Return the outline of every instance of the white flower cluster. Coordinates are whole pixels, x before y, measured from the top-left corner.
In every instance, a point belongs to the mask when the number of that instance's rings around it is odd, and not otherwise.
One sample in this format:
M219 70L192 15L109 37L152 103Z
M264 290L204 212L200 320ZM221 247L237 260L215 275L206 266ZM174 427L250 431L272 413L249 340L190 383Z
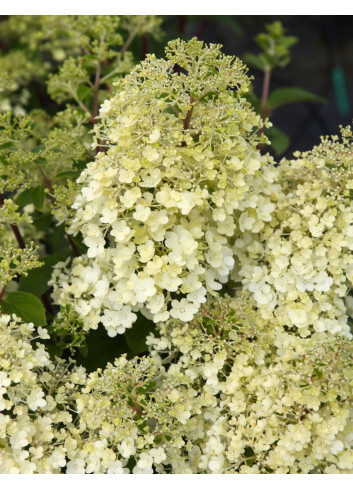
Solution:
M353 346L351 340L325 333L315 333L309 338L302 338L279 325L272 327L258 315L253 307L239 300L209 299L189 324L173 318L159 325L159 337L149 336L151 357L128 360L123 355L104 370L99 369L88 376L81 367L68 370L62 363L54 367L42 345L29 343L34 326L20 323L8 316L1 315L0 412L0 473L224 473L353 473ZM40 338L47 339L47 331L38 327Z
M59 473L66 464L66 458L70 453L70 437L67 429L72 423L72 415L67 409L68 399L74 392L75 384L83 384L86 378L84 369L77 367L70 374L63 363L53 364L42 344L34 340L49 338L46 329L39 327L35 338L33 324L21 323L16 317L0 314L0 473ZM66 424L66 429L61 427Z
M171 393L175 411L182 409L185 434L179 448L175 443L165 449L173 473L353 473L353 359L353 346L350 340L325 333L314 333L310 339L286 332L280 325L272 327L241 301L209 298L194 320L189 325L175 319L160 325L161 338L150 337L149 342L153 347L152 355L157 361L159 349L163 358L167 349L172 359L168 367L166 363L165 386L180 383Z
M237 261L232 277L237 281L241 280L244 288L252 293L262 317L296 329L304 338L313 332L327 332L350 336L345 301L353 280L353 204L350 199L350 192L353 187L352 146L350 140L345 138L342 144L335 139L323 139L321 145L291 161L283 161L271 170L274 175L274 184L267 184L266 195L275 206L271 218L259 233L255 225L249 226L235 242L235 254ZM267 182L263 179L264 188Z
M160 364L156 364L151 358L138 358L128 361L125 356L120 356L113 365L109 364L104 371L98 370L88 376L85 388L76 396L77 410L79 417L77 432L78 437L82 437L74 457L68 462L66 473L123 473L146 474L153 473L153 468L168 463L164 448L170 438L167 433L172 429L174 435L178 430L178 426L173 431L173 419L168 413L171 403L166 394L158 389L159 379L162 373Z
M206 291L220 290L234 264L232 241L237 227L236 209L243 210L239 223L241 230L270 219L272 204L253 199L262 209L257 220L247 211L242 202L264 160L256 149L259 141L255 130L263 124L243 96L250 83L240 60L221 54L219 45L206 46L194 39L186 43L180 40L168 43L167 60L157 60L152 54L120 83L118 94L101 106L96 145L107 147L106 152L98 152L96 160L88 165L79 178L82 189L73 206L78 212L71 226L71 233L81 232L88 250L86 256L74 260L71 269L65 269L63 264L59 264L53 276L54 298L59 305L73 304L88 328L96 328L101 321L111 337L124 332L136 319L136 312L140 311L155 322L165 321L170 317L190 321L205 301Z
M169 419L166 408L172 403L163 393L158 392L156 379L163 373L152 359L139 359L128 361L123 357L117 359L114 366L110 365L104 372L96 371L88 377L84 369L63 361L54 364L40 342L35 340L49 339L47 329L39 327L36 332L33 324L21 323L17 318L2 314L0 318L0 473L21 474L44 473L127 473L130 469L124 468L132 455L135 461L133 473L152 473L152 464L159 465L166 460L163 443L155 440L158 430L163 433ZM165 411L165 419L159 419ZM158 420L158 428L152 428Z

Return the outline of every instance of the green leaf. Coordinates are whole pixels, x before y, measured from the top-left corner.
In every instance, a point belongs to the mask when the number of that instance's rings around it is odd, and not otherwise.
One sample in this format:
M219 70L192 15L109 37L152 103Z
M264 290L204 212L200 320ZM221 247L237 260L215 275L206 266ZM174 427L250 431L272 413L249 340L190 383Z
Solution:
M62 224L54 227L49 230L50 231L47 235L47 244L52 254L61 255L66 254L66 257L72 253L68 240L65 234L65 226L66 225Z
M155 331L156 326L154 322L145 318L145 317L138 313L138 318L131 329L126 329L125 335L127 343L131 350L135 355L139 355L147 350L146 342L146 338L150 333Z
M80 85L77 90L77 96L80 101L83 101L92 91L92 89L91 88L84 85Z
M269 47L270 41L268 34L262 33L261 33L256 36L255 35L254 41L265 51L267 51Z
M79 174L80 176L80 171L78 170L68 170L66 171L60 172L56 174L56 180L69 178L74 179L78 178Z
M251 468L254 463L255 458L255 454L253 450L250 446L246 446L244 450L244 454L246 458L246 465L250 466Z
M38 231L44 231L48 228L51 223L52 219L52 216L50 212L46 213L45 213L33 218L33 223L35 227Z
M262 58L257 55L250 53L245 53L242 58L245 64L252 66L262 71L265 71L266 67L265 63L264 63Z
M323 376L323 372L317 368L314 368L313 371L316 377L317 376L318 378L322 378Z
M87 344L85 344L85 345L79 348L79 351L82 356L86 359L87 359L89 350Z
M2 311L7 314L15 314L26 322L32 322L36 326L41 326L46 325L46 321L45 310L40 300L34 295L30 293L21 291L17 291L9 294L6 299L1 305Z
M8 143L4 143L0 145L0 151L3 150L10 148L14 146L14 143L12 142L6 142Z
M99 368L105 368L108 362L113 363L115 359L122 355L123 353L127 353L127 357L130 358L133 356L123 335L118 335L113 338L108 336L106 329L102 325L96 330L91 330L86 339L87 343L88 353L87 357L84 356L85 350L83 353L79 352L77 360L79 364L85 367L89 373Z
M85 253L87 251L87 247L84 243L82 234L80 232L75 236L71 236L71 237L75 244L81 252Z
M150 382L144 385L144 387L138 387L137 389L137 393L140 395L145 394L150 391L151 391L156 387L157 383L154 381L150 381Z
M278 156L285 152L288 147L290 143L290 139L289 138L284 132L279 129L275 127L270 127L266 132L266 134L269 138L271 142L271 146L274 150L277 156Z
M52 361L55 361L55 358L58 357L60 358L64 350L56 345L51 344L47 344L46 347L46 349L48 352Z
M280 45L284 46L284 47L288 48L296 44L299 40L297 37L293 36L284 36L278 41Z
M260 55L264 60L264 64L267 69L273 69L279 65L280 63L278 57L267 52L266 52Z
M284 57L279 60L278 60L277 64L282 68L283 68L288 65L291 60L291 57L289 55Z
M44 186L39 186L32 189L31 190L31 196L32 202L37 210L41 211L42 210L46 195Z
M304 89L297 87L284 87L274 90L270 95L268 101L268 107L272 110L277 107L290 103L309 102L325 103L325 99L314 94Z
M51 277L54 265L58 262L65 259L67 255L51 255L53 256L45 257L42 261L45 263L41 267L35 268L29 271L27 276L20 279L19 284L19 291L29 292L37 296L37 297L41 297L49 288L48 282Z
M35 153L39 153L43 150L45 150L45 146L44 144L40 144L33 148L32 152ZM48 161L44 158L40 156L35 160L36 164L43 165L45 165L47 162Z
M32 203L31 193L31 189L27 189L22 192L16 197L15 202L18 206L22 208L27 205Z

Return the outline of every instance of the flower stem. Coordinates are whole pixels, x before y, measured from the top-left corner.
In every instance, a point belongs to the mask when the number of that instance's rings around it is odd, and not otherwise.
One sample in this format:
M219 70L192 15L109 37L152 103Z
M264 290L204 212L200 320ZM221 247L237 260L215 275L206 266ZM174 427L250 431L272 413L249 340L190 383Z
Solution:
M25 247L25 243L19 229L16 225L10 224L11 228L16 238L18 245L21 249L24 249Z
M133 40L135 37L137 33L137 32L136 28L135 30L132 30L128 38L125 43L120 52L120 58L122 58L125 53Z
M14 224L10 224L10 226L14 234L17 241L18 245L21 249L24 249L25 247L25 243L18 227ZM1 208L4 204L4 201L2 196L0 194L0 206Z
M183 118L183 124L184 130L187 130L189 127L191 119L194 106L192 106L191 109L189 109L185 118L184 120Z
M72 249L73 253L74 256L76 257L80 256L80 254L73 240L70 235L66 232L65 232L67 239Z
M2 289L0 293L0 303L1 301L3 296L6 290L7 284L5 284Z
M268 111L268 106L267 108L268 102L269 92L271 76L271 69L267 68L264 73L264 77L262 93L261 104L261 117L263 122L265 121ZM264 128L263 126L260 130L260 134L264 133Z
M99 113L98 99L101 74L101 66L99 62L98 61L97 66L95 79L94 90L93 111L91 119L92 123L96 123L96 119Z
M189 128L193 112L195 99L194 100L192 96L190 99L190 102L192 105L190 109L188 111L185 118L183 120L183 128L185 132ZM186 142L184 141L183 140L182 146L186 146Z
M39 171L42 177L44 185L47 187L51 195L55 194L52 186L51 181L47 176L44 171L39 165L38 167Z

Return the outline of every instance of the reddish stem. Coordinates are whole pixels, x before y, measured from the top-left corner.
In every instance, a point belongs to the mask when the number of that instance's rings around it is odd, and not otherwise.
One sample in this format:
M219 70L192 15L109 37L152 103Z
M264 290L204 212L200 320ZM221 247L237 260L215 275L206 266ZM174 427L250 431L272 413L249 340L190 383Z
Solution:
M261 104L261 116L263 123L265 120L267 115L268 109L267 105L268 105L269 90L270 86L271 73L271 69L269 68L265 70L262 93ZM263 134L264 130L263 126L260 130L260 134Z
M23 238L17 225L11 224L10 226L14 234L17 241L18 245L21 249L24 249L25 248L25 244ZM1 208L4 204L4 201L2 196L0 194L0 206Z
M66 236L71 247L73 252L73 255L76 257L80 256L80 254L73 240L70 235L66 232L65 231Z
M186 116L184 120L183 119L183 124L184 130L187 130L189 127L191 120L192 114L194 107L193 105L192 108L188 111ZM193 102L193 99L190 100Z
M10 224L11 228L16 238L18 245L21 249L24 249L25 247L25 243L21 234L18 227L16 225Z
M43 181L44 185L48 188L51 195L55 194L52 186L51 181L44 172L42 168L39 165L39 172L40 172L43 179Z
M141 37L142 49L142 59L145 59L149 51L148 43L148 39L146 35L142 35Z
M183 128L185 132L189 128L191 120L194 107L194 105L191 105L193 106L189 109L187 113L185 118L183 120ZM192 96L190 99L190 103L193 104L194 100ZM182 144L182 146L186 146L187 145L185 141L183 141Z
M6 290L7 285L8 284L4 285L0 293L0 301L1 301L4 294Z

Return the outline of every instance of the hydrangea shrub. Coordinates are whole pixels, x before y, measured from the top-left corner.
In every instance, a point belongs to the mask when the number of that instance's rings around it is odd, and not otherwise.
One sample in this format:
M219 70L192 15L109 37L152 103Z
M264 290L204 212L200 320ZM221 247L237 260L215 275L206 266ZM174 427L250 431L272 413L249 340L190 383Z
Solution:
M77 97L78 107L61 112L67 129L55 129L36 147L42 126L32 125L30 117L4 116L0 168L0 228L3 238L0 265L0 473L217 474L258 473L262 474L353 473L353 348L350 328L353 300L349 294L353 276L352 133L350 128L341 129L342 137L325 138L313 150L276 163L263 149L265 123L244 98L251 84L239 59L221 54L221 45L206 46L198 40L169 42L164 60L151 55L131 70L131 57L117 56L125 68L109 68L102 63L115 57L98 47L97 31L84 21L77 26L83 36L65 46L71 55L58 73L50 76L50 91L59 101ZM100 326L109 345L119 333L122 346L128 333L142 334L141 314L155 325L155 330L147 336L144 355L122 354L102 368L84 368L85 338ZM75 255L40 259L47 230L42 224L39 242L27 244L34 223L51 198L51 209ZM92 85L87 71L93 68L79 56L82 42L97 57L96 88L92 91L94 107L101 101L101 110L88 115L84 88L74 92L68 78ZM48 287L40 290L34 303L16 277L33 273L40 264L53 287L52 302L48 302ZM98 87L113 76L115 80L105 101ZM95 123L93 147L87 149L88 125ZM55 177L62 161L66 174L57 188ZM120 36L104 40L104 47L123 43ZM144 17L144 32L149 32L157 21ZM77 182L66 173L81 168ZM38 311L34 321L27 320L35 303ZM134 36L143 27L126 18L133 26ZM56 55L60 56L59 37L53 41ZM110 25L111 19L96 18L99 25ZM117 77L119 70L131 72L124 77ZM28 185L32 203L25 199ZM54 143L62 140L61 151ZM57 25L50 16L45 21ZM101 68L109 71L101 78Z

